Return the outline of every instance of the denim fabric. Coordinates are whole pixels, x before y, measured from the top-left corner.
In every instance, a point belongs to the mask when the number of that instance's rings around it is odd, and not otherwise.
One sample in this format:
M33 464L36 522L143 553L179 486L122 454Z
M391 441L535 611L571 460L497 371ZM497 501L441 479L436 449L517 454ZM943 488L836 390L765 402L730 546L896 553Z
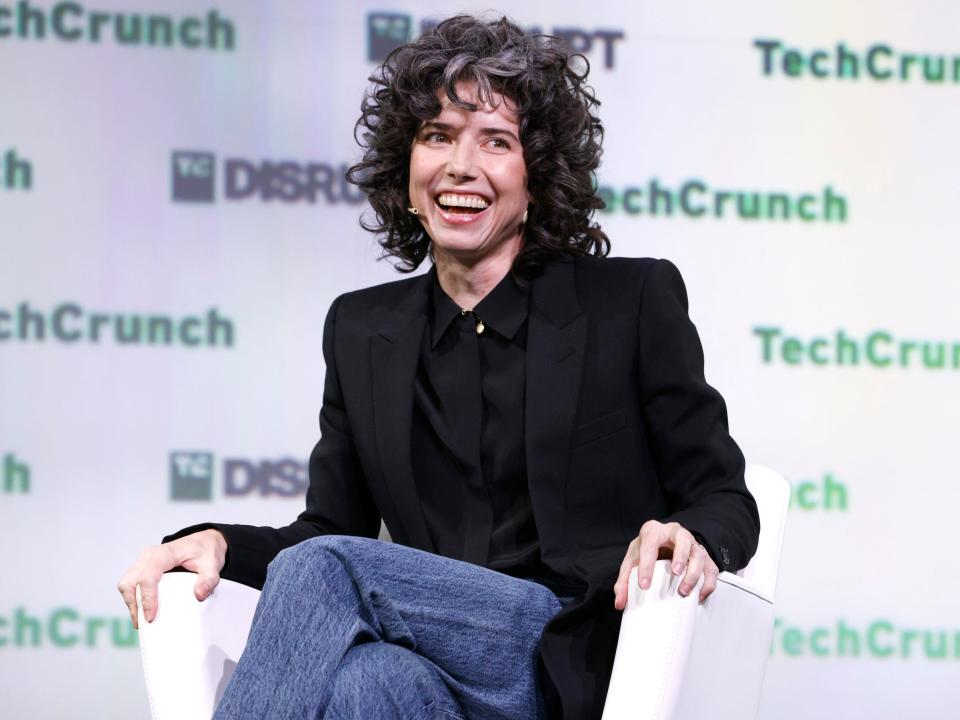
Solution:
M544 717L537 676L536 649L544 624L560 610L561 603L548 588L477 566L389 543L357 537L325 536L309 540L282 551L270 565L245 651L214 715L215 720L258 718L283 719L412 718L532 720Z
M332 720L359 718L426 718L463 719L463 711L435 665L412 651L401 646L383 642L374 642L353 646L341 660L333 679L330 699L323 716Z

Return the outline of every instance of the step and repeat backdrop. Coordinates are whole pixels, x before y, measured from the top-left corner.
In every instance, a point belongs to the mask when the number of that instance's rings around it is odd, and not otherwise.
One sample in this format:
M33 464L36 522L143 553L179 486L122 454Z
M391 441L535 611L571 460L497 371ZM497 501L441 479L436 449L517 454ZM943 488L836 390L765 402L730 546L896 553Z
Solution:
M0 0L0 715L6 718L148 718L137 639L114 585L142 547L181 527L206 520L280 525L294 519L304 501L307 456L315 441L324 372L320 336L329 303L342 292L398 277L358 222L366 201L342 176L359 155L352 133L369 75L390 50L456 10L486 11L486 2L257 2ZM955 528L960 491L956 454L960 421L960 332L956 294L960 141L960 7L948 1L669 3L510 2L496 7L525 27L560 36L589 59L607 133L598 185L608 207L598 215L618 255L669 257L683 272L706 353L708 378L728 400L732 432L749 460L781 470L793 488L761 718L956 718L960 694L960 585Z

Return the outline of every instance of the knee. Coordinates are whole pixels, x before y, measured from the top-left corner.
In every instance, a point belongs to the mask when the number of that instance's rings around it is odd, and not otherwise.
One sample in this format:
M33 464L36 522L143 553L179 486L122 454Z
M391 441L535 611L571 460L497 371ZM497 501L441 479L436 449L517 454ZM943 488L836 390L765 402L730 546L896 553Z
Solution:
M339 535L323 535L306 540L280 551L271 562L269 567L272 572L285 572L289 570L298 573L319 567L327 568L331 565L351 566L356 562L362 562L366 558L374 558L383 552L382 547L390 544L362 537Z
M270 575L287 575L302 576L320 568L328 570L331 565L338 565L342 548L351 538L334 535L325 535L306 540L280 551L269 564L268 571Z

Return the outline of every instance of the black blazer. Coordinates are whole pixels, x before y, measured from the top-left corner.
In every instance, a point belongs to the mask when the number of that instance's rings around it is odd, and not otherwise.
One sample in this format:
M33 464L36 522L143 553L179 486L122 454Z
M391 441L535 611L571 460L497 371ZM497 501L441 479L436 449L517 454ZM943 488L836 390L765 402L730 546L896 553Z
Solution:
M744 458L729 434L724 401L704 380L701 343L688 315L685 288L676 267L664 260L583 258L550 263L532 285L526 354L526 455L529 490L545 563L558 572L588 582L587 594L565 608L545 628L539 649L544 690L552 716L572 720L601 717L621 616L614 608L613 586L627 546L646 520L676 521L696 534L722 571L742 568L756 550L760 523L755 503L744 484ZM289 526L278 529L237 525L216 525L227 537L230 552L221 576L261 588L269 561L283 548L322 533L377 536L381 517L395 542L434 552L419 504L409 453L414 380L429 304L430 276L417 276L346 294L335 300L326 319L323 341L326 375L320 422L322 436L311 455L306 510Z

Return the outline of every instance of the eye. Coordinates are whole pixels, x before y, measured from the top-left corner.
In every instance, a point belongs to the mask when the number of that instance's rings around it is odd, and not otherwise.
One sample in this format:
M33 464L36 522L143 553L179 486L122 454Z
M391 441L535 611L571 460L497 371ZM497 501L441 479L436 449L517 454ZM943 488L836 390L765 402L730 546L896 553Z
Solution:
M433 131L428 133L424 136L424 140L428 142L443 142L447 140L447 136L443 133L437 131Z
M510 150L510 145L505 139L497 137L489 139L488 144L494 148L500 150Z

